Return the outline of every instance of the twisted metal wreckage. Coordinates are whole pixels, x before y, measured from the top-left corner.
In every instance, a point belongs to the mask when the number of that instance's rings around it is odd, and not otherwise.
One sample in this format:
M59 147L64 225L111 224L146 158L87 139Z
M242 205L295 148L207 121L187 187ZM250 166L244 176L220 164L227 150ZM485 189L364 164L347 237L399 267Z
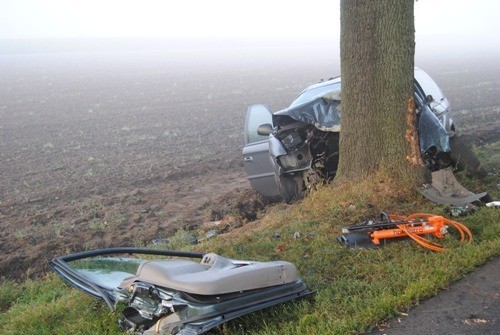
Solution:
M245 144L242 152L248 179L253 189L265 197L280 198L289 203L301 198L307 190L319 182L328 182L334 179L337 170L339 155L339 135L341 131L341 78L337 77L307 87L287 108L273 113L264 105L253 105L248 108L244 131ZM418 147L415 152L420 155L425 166L431 171L432 181L420 190L423 195L434 202L456 205L462 205L476 201L484 197L486 193L475 194L469 191L456 180L453 171L463 169L474 177L484 177L486 173L473 153L458 137L452 117L449 102L432 78L422 69L414 68L414 106L417 113Z
M54 271L71 285L96 298L103 300L113 312L118 304L126 304L119 322L122 329L129 332L147 335L185 335L200 334L239 316L291 300L308 296L312 294L299 277L294 265L285 261L263 262L244 261L229 259L213 253L204 253L132 248L110 248L69 255L53 259L49 264ZM200 259L196 262L190 259Z

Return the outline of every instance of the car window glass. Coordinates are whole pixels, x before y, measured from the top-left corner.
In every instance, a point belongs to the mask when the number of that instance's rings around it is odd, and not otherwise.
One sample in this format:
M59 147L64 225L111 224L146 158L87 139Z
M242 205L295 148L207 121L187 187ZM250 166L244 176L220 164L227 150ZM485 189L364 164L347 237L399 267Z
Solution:
M268 135L260 135L257 133L257 129L260 125L265 124L272 124L272 115L266 107L262 105L254 105L250 110L248 115L247 124L247 144L268 139Z
M327 85L318 87L305 91L301 94L291 103L290 108L310 101L316 98L324 96L328 93L334 91L340 90L340 83L334 83L336 84Z
M108 257L97 257L95 258L83 259L74 261L70 263L73 268L74 269L83 276L101 287L112 289L117 288L124 278L135 275L139 265L144 261L143 259Z
M425 72L421 70L415 70L415 77L425 93L426 97L428 95L432 95L433 99L437 102L438 102L444 99L444 95L439 87L431 77Z

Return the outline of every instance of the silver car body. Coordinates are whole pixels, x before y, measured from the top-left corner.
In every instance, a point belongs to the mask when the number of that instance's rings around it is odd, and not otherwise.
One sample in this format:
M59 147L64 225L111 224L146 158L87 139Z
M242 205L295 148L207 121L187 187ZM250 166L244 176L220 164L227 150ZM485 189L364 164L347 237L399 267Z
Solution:
M283 198L288 202L292 201L283 195L284 177L293 175L297 178L298 172L311 170L312 159L307 141L302 142L291 134L279 140L276 136L276 129L295 128L299 124L307 124L312 125L321 132L338 134L340 130L340 93L341 79L339 77L312 85L303 90L288 108L273 113L264 105L253 105L248 108L244 130L245 142L243 150L244 164L248 179L253 189L265 197ZM427 73L419 68L415 68L415 85L417 106L421 106L420 116L422 120L419 130L423 135L420 143L423 155L428 148L438 147L440 151L446 152L450 151L448 140L454 129L450 111L450 104L439 87ZM258 130L259 126L265 124L271 124L274 130L269 136L259 135ZM280 124L280 120L286 120L288 124ZM332 169L336 171L336 164Z

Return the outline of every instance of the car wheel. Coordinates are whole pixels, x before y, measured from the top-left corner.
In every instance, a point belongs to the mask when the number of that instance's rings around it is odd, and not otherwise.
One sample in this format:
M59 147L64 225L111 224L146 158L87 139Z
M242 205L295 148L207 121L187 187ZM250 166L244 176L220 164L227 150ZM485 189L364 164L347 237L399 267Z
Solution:
M487 172L481 165L478 159L469 147L462 141L456 136L450 137L451 156L451 160L454 167L459 170L465 170L470 177L475 178L483 178L487 176Z
M279 189L280 193L287 204L289 204L303 197L304 187L304 181L301 173L294 175L282 175L277 177L277 182Z

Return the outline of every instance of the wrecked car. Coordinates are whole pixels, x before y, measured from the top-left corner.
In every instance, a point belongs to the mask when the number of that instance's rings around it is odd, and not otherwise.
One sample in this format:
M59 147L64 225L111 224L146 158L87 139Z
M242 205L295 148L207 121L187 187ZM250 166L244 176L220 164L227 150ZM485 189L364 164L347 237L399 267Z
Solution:
M310 86L301 92L288 108L273 113L265 105L259 104L250 106L245 119L243 158L247 177L253 189L265 197L281 198L288 203L301 198L306 190L319 182L330 181L335 177L338 164L339 142L339 135L341 127L341 77L336 77ZM462 144L455 135L455 128L451 115L449 102L433 79L421 69L415 67L414 76L414 90L418 122L419 144L424 163L431 172L449 167L466 168L470 174L483 177L486 173L470 150Z
M239 316L294 299L300 298L312 294L301 280L294 265L285 261L264 262L244 261L229 259L213 253L205 253L133 248L111 248L79 253L56 258L48 263L60 277L73 286L91 296L103 300L113 312L118 305L124 307L119 324L124 331L136 334L165 335L200 334Z

